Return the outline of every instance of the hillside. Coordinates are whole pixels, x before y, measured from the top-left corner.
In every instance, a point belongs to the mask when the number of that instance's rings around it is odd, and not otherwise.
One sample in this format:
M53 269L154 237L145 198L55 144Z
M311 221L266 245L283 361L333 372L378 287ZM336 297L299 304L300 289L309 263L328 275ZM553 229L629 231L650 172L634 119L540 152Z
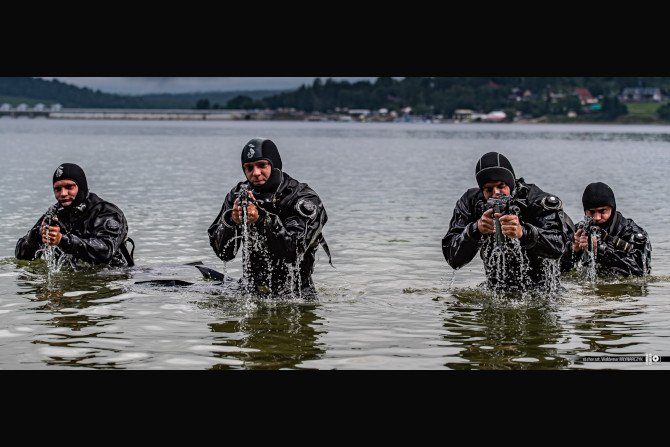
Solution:
M6 102L14 103L13 98L21 98L30 102L37 100L46 104L59 103L66 107L115 108L132 108L147 107L141 98L104 93L86 88L81 88L55 80L47 80L30 77L0 77L0 97L4 97Z
M279 93L275 90L191 93L185 94L157 94L133 96L104 93L98 90L79 87L56 80L47 80L30 77L0 77L0 103L9 103L15 106L23 102L31 106L40 103L47 105L58 103L67 108L135 108L158 109L162 108L189 109L194 108L199 100L207 100L213 107L216 103L223 108L231 98L242 95L258 99Z

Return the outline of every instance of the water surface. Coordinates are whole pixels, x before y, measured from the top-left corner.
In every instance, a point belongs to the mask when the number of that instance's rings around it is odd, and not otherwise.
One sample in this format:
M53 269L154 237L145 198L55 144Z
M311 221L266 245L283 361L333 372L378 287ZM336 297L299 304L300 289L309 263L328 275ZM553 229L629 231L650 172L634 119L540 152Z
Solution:
M594 368L659 369L642 363L584 363L581 355L670 355L669 252L670 207L663 200L664 179L670 165L670 127L666 126L350 123L77 121L0 119L0 152L3 161L0 185L5 193L0 201L0 369L90 368L95 369L475 369ZM487 151L500 151L510 159L518 176L560 197L574 220L580 219L582 190L589 182L604 181L614 188L619 210L647 230L653 244L652 278L590 284L574 276L562 279L566 291L559 296L515 301L495 301L477 287L483 280L483 267L479 258L455 273L444 260L440 247L456 202L466 189L475 186L474 164ZM323 232L333 253L334 270L320 251L314 276L321 298L314 303L296 299L273 301L248 300L201 279L196 269L182 264L198 261L221 271L223 264L210 249L206 233L229 189L244 176L239 163L242 146L256 135L272 138L280 149L285 171L319 192L330 218ZM61 162L78 163L85 169L91 190L124 210L137 245L135 269L48 273L44 265L14 262L14 246L53 201L51 174ZM134 281L169 277L197 283L193 287L166 289L137 286ZM228 265L228 274L239 278L241 262L236 260Z

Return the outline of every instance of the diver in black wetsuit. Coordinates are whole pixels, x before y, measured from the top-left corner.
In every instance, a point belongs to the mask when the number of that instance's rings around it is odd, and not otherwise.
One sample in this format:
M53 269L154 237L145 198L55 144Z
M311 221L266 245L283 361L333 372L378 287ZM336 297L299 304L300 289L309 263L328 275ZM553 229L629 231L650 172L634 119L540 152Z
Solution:
M282 170L282 161L276 145L270 139L254 138L244 146L241 156L242 168L247 180L239 183L227 194L220 212L208 230L210 244L218 257L225 261L233 259L237 254L242 242L244 219L239 197L246 198L249 236L253 241L249 255L251 279L257 292L290 293L298 291L305 296L313 296L315 292L312 276L316 251L321 244L329 253L321 231L327 220L326 211L317 193L307 185L292 178Z
M128 252L125 244L128 239L128 224L122 211L115 205L102 199L88 190L87 180L84 171L76 164L64 163L57 168L53 176L54 194L58 202L49 209L37 222L26 235L18 240L15 251L16 258L23 260L34 260L39 249L47 245L58 247L57 256L70 255L75 264L80 261L95 265L103 264L113 266L133 266L132 254Z
M488 152L477 162L475 171L478 187L470 189L459 199L454 210L448 231L442 241L442 251L451 268L458 269L470 262L479 251L485 267L488 285L492 288L503 287L507 290L527 289L531 287L549 287L551 283L543 260L558 260L568 249L572 234L569 217L563 212L561 200L556 196L545 192L533 184L528 184L521 178L517 179L511 164L505 156L496 152ZM511 240L519 240L522 256L528 259L527 268L522 271L520 261L509 256L506 262L506 273L502 278L494 273L489 261L495 247L496 223L493 218L498 219L504 244L509 244ZM495 209L487 205L492 198L510 199L515 208L515 213L497 213Z
M616 209L616 200L612 189L606 183L599 182L588 184L583 194L582 201L586 220L577 224L578 229L574 235L572 246L572 254L570 258L573 264L581 263L586 266L594 259L597 274L602 275L643 276L651 272L651 245L647 232L635 223L632 219L626 218ZM589 240L587 232L595 237L594 242L589 247ZM582 256L589 249L593 250L595 256Z

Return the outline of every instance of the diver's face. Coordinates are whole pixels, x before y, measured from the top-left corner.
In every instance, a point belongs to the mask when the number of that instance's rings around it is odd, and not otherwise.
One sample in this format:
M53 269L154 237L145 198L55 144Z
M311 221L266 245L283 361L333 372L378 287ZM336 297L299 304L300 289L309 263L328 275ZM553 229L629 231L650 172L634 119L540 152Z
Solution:
M272 171L272 166L269 161L265 160L259 160L259 161L244 163L243 167L246 177L249 182L255 186L260 186L266 183L270 176Z
M505 182L501 181L491 181L483 184L482 190L485 200L487 200L500 192L504 195L509 196L511 192L509 186Z
M76 197L78 192L78 185L74 181L70 180L61 180L54 183L53 187L55 197L60 204L64 207L68 207L72 204Z
M585 210L585 216L590 217L594 220L594 222L598 225L605 223L610 217L612 213L612 207L608 206L603 206L601 207L591 208Z

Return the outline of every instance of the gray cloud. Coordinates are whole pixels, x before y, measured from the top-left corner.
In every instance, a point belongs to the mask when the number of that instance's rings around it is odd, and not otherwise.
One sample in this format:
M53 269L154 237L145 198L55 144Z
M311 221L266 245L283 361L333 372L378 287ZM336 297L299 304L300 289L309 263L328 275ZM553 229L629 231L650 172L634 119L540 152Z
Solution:
M184 93L216 91L253 90L276 89L291 89L296 88L303 84L311 84L316 77L54 77L60 81L82 87L87 87L108 93L129 94L172 93ZM377 77L331 77L337 80L373 80ZM43 79L53 79L53 77L46 77ZM321 79L329 78L326 76Z

